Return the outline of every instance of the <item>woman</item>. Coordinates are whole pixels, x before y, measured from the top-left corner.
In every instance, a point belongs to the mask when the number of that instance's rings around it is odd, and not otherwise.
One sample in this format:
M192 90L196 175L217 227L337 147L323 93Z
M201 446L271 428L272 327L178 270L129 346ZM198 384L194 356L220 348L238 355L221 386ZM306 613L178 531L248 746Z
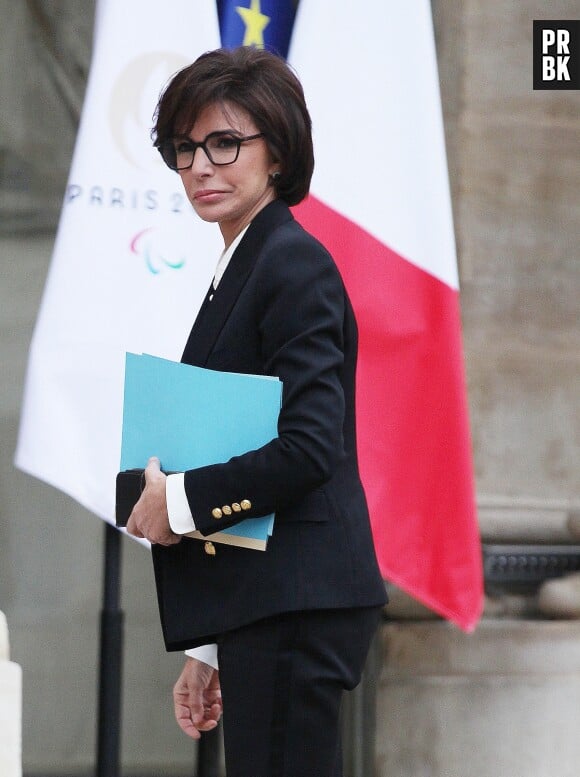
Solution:
M183 730L194 738L218 724L222 701L227 777L336 777L341 774L339 711L343 689L356 686L386 596L376 562L363 490L359 479L355 443L354 392L357 337L353 312L335 264L325 249L296 223L289 209L307 195L313 168L311 125L301 86L284 61L265 51L244 48L209 52L175 76L160 98L153 137L167 165L178 172L195 212L205 221L218 223L225 245L214 281L196 319L182 357L183 362L218 370L279 376L284 386L277 438L261 448L223 463L164 477L155 458L147 465L145 489L129 520L128 531L151 540L162 627L167 650L187 650L186 665L174 689L176 717ZM276 513L274 532L264 553L181 537L195 527L205 536L245 518ZM216 642L217 662L201 647Z

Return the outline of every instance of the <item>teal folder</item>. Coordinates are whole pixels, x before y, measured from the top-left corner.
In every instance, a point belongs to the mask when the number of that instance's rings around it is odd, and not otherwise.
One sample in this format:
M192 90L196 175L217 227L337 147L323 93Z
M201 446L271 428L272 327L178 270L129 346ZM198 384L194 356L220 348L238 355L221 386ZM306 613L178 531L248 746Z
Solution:
M148 355L126 353L121 459L121 470L145 467L150 456L158 456L164 471L180 471L227 461L232 457L260 447L277 437L277 427L282 395L282 383L278 378L216 371L192 366ZM265 550L273 529L274 515L247 519L227 529L205 537L196 531L186 536L260 550Z

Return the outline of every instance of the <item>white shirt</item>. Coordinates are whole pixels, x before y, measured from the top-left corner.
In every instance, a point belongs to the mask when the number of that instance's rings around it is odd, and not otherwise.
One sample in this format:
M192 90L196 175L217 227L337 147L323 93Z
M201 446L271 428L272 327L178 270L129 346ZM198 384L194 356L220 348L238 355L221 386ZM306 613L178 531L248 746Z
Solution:
M175 534L184 534L196 530L194 518L191 512L184 486L184 473L177 473L168 476L166 480L166 498L170 527ZM212 284L215 292L222 278L234 252L248 229L248 224L222 254L216 268ZM218 668L217 653L217 645L209 644L185 651L186 655ZM213 294L209 295L209 302L213 299Z

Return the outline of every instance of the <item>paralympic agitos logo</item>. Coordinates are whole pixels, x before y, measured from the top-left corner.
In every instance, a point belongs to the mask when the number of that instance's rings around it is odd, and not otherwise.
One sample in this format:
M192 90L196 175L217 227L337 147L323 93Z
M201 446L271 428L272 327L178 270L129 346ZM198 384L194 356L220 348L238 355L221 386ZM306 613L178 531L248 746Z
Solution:
M165 241L161 240L158 232L153 228L146 228L135 235L130 243L130 249L133 254L141 257L144 261L147 268L151 274L156 275L160 273L163 269L178 270L184 267L186 260L185 255L180 254L179 250L167 245Z

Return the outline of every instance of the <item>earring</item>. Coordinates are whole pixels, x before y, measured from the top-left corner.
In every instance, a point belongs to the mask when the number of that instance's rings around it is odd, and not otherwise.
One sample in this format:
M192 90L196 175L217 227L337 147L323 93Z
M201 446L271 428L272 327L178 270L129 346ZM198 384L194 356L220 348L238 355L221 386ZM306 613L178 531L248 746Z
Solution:
M278 171L276 171L269 176L271 185L275 185L279 182L281 177L281 173Z

